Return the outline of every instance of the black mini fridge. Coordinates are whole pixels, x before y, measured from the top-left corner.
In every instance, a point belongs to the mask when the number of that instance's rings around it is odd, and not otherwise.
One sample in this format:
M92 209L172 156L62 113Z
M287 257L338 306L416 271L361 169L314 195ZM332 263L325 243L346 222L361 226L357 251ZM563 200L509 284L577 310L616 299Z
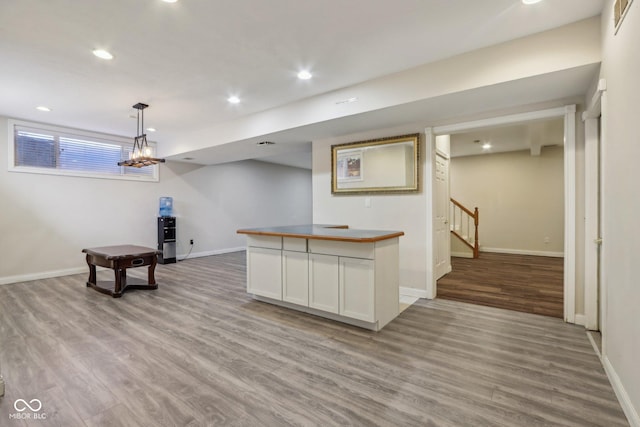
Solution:
M176 263L176 217L158 217L158 250L162 252L158 257L158 263L163 264Z

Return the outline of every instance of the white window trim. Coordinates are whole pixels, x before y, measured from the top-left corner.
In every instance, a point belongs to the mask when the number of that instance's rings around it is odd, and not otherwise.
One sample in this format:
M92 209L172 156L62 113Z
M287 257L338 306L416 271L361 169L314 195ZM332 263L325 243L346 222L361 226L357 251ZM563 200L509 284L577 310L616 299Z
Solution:
M71 128L62 127L34 122L25 121L14 119L8 119L8 171L13 172L78 177L117 180L124 180L148 182L159 182L159 166L149 166L153 168L153 174L149 176L104 174L87 171L76 171L15 165L15 126L29 127L49 131L65 134L116 142L126 145L133 145L133 138L127 138L120 136ZM156 146L155 142L148 141L149 144L155 152Z

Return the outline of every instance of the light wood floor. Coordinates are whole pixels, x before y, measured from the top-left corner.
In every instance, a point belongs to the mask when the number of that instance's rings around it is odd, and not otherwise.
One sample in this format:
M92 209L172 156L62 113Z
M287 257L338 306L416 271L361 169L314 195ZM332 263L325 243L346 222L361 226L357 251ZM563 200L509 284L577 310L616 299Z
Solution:
M564 314L563 285L564 281L563 272L564 258L559 258L482 252L479 258L475 259L452 257L452 271L437 281L437 297L448 299L562 318Z
M0 286L0 365L6 381L6 396L0 400L0 426L278 426L282 425L437 426L621 426L628 425L584 329L553 318L443 300L419 300L379 333L375 333L252 300L245 292L245 254L241 252L157 266L158 291L132 291L117 300L85 287L86 274ZM28 422L8 419L16 399L40 399L48 420ZM132 269L130 275L142 277L145 269Z

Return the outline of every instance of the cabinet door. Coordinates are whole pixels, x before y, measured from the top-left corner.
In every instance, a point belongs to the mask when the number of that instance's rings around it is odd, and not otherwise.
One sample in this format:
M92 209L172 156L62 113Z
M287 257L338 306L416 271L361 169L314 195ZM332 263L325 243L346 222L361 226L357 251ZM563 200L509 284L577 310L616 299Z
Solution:
M283 251L282 255L283 287L283 301L285 301L305 306L309 306L309 267L308 254L301 252Z
M375 322L375 288L374 261L370 260L341 257L339 263L340 315L370 322Z
M278 300L282 300L282 259L281 250L261 248L249 247L247 251L247 292L253 294Z
M339 284L338 286L339 276L338 257L329 255L309 254L309 307L333 313L339 313Z

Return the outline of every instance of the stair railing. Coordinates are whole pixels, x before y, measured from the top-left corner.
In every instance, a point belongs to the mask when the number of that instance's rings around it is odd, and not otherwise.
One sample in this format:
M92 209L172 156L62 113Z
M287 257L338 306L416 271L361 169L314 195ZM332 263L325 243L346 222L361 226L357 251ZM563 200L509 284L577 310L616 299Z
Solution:
M477 207L472 211L451 197L450 211L451 223L451 233L455 236L473 251L473 258L479 258L479 253L478 228L479 224L479 212Z

